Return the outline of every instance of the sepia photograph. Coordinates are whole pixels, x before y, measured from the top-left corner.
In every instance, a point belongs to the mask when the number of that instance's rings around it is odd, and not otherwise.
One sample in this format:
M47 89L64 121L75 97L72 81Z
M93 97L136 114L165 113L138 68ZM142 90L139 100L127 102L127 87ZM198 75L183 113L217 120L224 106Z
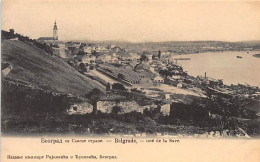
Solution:
M1 134L6 136L19 135L25 136L44 135L65 135L143 137L181 137L204 138L258 138L260 134L260 18L260 2L200 2L144 1L124 1L42 0L38 1L30 0L2 0L1 49Z
M27 162L44 161L49 162L82 161L155 162L161 161L204 162L214 161L229 162L260 162L260 59L260 1L211 1L147 0L1 0L1 7L1 162Z

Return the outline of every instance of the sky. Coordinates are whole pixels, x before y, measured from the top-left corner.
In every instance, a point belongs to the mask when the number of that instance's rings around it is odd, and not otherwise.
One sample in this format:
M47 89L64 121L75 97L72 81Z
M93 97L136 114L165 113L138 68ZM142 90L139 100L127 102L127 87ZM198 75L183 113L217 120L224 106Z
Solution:
M1 26L3 30L8 30L12 28L17 32L35 39L44 36L52 36L53 22L57 21L59 39L62 40L122 40L134 42L155 41L153 42L164 41L183 41L206 40L237 41L256 40L260 40L260 2L217 2L187 1L183 2L177 1L160 1L112 0L2 0L2 22Z

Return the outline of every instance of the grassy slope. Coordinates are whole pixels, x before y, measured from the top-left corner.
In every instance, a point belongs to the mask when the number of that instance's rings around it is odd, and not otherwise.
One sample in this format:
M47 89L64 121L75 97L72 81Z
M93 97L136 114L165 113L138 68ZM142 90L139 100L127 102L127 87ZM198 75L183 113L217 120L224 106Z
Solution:
M50 90L54 92L60 92L70 94L68 93L74 94L81 97L96 87L103 91L104 91L104 86L87 78L78 72L60 59L54 56L50 56L42 50L38 48L28 44L19 41L3 40L2 43L2 62L7 62L13 65L13 70L6 76L11 79L18 81L18 80L29 84L36 88L42 88L46 90Z

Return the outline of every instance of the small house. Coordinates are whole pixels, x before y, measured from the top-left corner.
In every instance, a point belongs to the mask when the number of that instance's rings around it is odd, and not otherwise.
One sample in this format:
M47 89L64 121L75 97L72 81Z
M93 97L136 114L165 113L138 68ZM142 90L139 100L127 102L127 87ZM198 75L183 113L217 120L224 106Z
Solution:
M163 83L164 81L164 80L161 76L157 76L152 80L156 83Z

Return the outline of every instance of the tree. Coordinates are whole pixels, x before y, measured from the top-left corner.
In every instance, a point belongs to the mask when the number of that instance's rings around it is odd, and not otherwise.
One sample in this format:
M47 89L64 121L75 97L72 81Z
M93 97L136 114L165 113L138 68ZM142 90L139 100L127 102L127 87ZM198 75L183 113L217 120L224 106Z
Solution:
M97 57L98 53L97 54L96 50L93 50L91 54L92 55Z
M160 60L161 56L161 51L159 49L158 53L158 57Z
M169 70L165 69L166 70L161 70L160 69L159 74L165 76L166 79L167 77L172 75L172 74Z
M243 102L243 101L237 98L233 98L231 97L227 98L217 94L213 94L208 91L205 92L207 92L206 96L207 95L206 107L209 111L210 116L209 116L213 121L217 122L218 126L223 130L224 129L228 129L235 130L239 123L234 117L239 117L241 113L241 105L245 104Z
M90 103L93 107L93 112L92 112L95 116L97 113L97 103L100 99L100 96L103 94L99 89L95 88L87 94L86 93L85 97L88 98Z
M112 85L112 89L119 90L126 90L126 89L122 84L118 83L115 83Z
M86 66L84 63L80 63L79 66L79 72L83 73L87 71Z
M106 91L110 91L110 88L111 86L109 82L106 84Z
M122 111L122 108L121 107L116 105L117 106L113 106L112 109L111 113L113 114L117 114Z

